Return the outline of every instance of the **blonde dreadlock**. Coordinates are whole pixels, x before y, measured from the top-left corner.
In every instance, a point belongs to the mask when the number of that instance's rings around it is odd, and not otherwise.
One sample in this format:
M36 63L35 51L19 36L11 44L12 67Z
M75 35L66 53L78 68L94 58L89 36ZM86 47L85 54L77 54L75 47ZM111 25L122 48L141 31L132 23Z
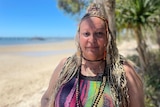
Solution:
M119 55L117 47L116 42L113 36L110 32L108 25L107 18L104 8L102 4L91 4L88 9L86 14L84 16L81 21L88 17L98 17L105 21L107 34L109 38L108 39L108 44L106 49L107 53L106 58L107 67L109 68L109 71L107 72L109 76L107 77L109 81L109 83L111 90L112 97L114 101L115 106L118 107L128 107L129 105L129 100L128 89L126 85L127 84L125 72L123 66L123 62L126 60L120 55ZM71 57L69 57L65 63L60 75L58 81L53 89L52 95L49 103L49 107L54 107L54 103L55 99L57 93L60 88L60 86L66 83L71 79L73 78L73 77L77 72L78 68L81 64L81 52L80 47L78 42L77 45L77 53L79 54L75 54ZM78 32L79 30L81 28L78 28ZM78 40L78 37L77 38Z

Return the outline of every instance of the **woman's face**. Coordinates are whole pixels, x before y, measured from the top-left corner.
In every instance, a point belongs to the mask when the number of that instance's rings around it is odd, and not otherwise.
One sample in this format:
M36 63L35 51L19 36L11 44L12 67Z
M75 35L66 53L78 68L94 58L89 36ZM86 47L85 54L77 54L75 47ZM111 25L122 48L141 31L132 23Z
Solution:
M102 59L104 55L104 51L106 50L107 40L107 35L104 21L101 19L97 17L89 17L87 18L82 20L81 24L80 22L79 38L79 42L83 57L84 57L90 60L95 60Z

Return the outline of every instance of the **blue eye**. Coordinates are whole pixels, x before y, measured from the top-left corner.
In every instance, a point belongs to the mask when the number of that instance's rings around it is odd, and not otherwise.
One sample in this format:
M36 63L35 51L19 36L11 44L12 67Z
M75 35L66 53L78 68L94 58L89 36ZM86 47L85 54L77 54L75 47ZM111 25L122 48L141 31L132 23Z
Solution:
M101 37L105 34L102 32L97 32L94 34L98 37Z
M91 34L88 32L84 32L86 33L82 33L83 35L87 37L88 36Z

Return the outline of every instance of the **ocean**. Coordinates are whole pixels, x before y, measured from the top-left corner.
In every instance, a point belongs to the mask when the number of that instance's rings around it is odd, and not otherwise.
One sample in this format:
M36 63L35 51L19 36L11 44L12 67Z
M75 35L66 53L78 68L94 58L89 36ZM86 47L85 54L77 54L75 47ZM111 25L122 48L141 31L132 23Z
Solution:
M29 38L17 37L19 38L14 37L8 38L10 37L0 37L0 46L2 46L6 45L4 46L8 45L6 46L13 45L18 45L33 44L42 44L49 43L62 42L68 40L73 40L73 38L59 37L47 38L37 37Z

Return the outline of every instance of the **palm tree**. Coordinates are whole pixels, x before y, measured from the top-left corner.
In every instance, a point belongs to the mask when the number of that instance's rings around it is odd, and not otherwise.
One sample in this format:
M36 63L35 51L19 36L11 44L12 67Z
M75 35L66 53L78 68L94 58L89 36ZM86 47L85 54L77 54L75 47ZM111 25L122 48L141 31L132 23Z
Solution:
M147 52L147 46L145 41L144 36L141 31L145 28L150 27L158 22L157 18L158 12L158 10L160 6L160 0L117 0L117 5L116 12L117 14L116 19L117 17L116 22L117 26L123 28L131 29L134 31L136 40L137 42L137 50L139 54L142 67L146 71L149 63L148 60ZM84 9L91 1L103 3L107 12L107 13L109 20L110 28L111 32L114 37L116 36L115 18L114 13L115 15L115 0L87 0L89 1L81 0L58 0L58 4L59 8L63 10L67 13L71 15L75 15L80 13L83 12Z
M159 52L160 50L160 25L157 25L156 28L157 42L159 46ZM159 22L160 20L160 14L159 15ZM160 12L160 10L158 11Z
M142 30L149 28L153 28L153 24L154 25L158 22L157 17L159 13L158 12L159 8L160 10L160 0L122 0L120 1L116 1L118 2L116 6L117 6L116 9L117 16L116 19L118 27L122 27L127 29L131 29L134 32L137 43L137 50L139 54L140 59L143 70L145 70L146 72L148 65L149 67L148 52L147 47L144 36L142 32Z

